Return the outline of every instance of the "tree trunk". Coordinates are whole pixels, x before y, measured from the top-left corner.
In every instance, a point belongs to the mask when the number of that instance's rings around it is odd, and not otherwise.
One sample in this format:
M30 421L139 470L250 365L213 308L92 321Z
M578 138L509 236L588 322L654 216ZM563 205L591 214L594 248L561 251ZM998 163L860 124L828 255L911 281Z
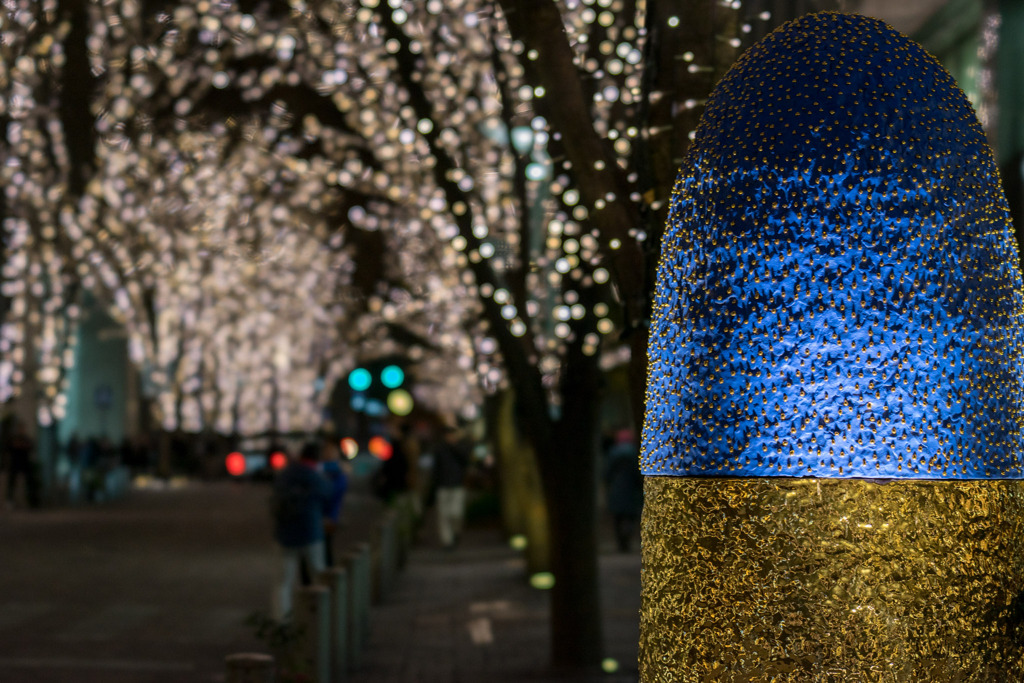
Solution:
M551 594L552 662L555 668L595 669L599 666L603 652L602 618L598 561L596 472L590 430L576 429L573 424L563 423L556 439L556 451L546 460L559 464L561 483L553 494L547 496L552 538L557 539L551 548L551 563L555 581Z
M551 433L550 450L539 459L550 519L552 544L551 561L555 581L551 594L552 661L555 668L598 669L603 652L599 573L598 564L596 438L601 374L594 357L584 355L578 343L570 344L564 366L561 393L563 397L561 416Z
M528 574L551 571L550 558L550 526L535 453L532 444L524 439L515 418L513 389L488 399L487 408L488 429L498 462L499 484L504 531L510 536L521 535L527 539L527 545L524 551Z

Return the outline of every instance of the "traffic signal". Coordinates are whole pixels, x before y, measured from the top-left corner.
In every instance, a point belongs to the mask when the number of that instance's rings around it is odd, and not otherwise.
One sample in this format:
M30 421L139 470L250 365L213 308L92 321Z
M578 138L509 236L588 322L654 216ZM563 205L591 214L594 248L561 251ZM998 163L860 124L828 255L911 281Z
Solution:
M380 372L380 379L383 386L389 389L398 389L404 383L405 377L405 372L397 365L391 364L383 367Z
M364 413L372 417L383 417L389 413L400 416L406 416L412 412L414 405L413 397L406 387L407 374L401 361L392 358L374 361L353 369L348 376L348 385L351 390L350 407L356 412Z
M394 414L398 416L405 416L411 414L414 404L413 396L403 388L396 388L389 393L387 399L387 408Z
M371 372L366 368L362 367L358 367L349 374L348 382L350 387L353 391L360 392L366 391L371 387L373 378Z

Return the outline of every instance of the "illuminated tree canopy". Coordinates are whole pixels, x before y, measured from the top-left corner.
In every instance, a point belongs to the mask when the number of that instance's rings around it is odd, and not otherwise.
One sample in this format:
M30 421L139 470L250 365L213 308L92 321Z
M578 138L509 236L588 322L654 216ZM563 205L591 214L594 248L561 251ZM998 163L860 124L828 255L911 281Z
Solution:
M385 324L428 325L449 357L467 349L466 314L451 295L463 286L435 274L456 266L433 244L382 230L385 251L396 256L362 293L352 290L357 258L344 229L378 231L377 210L388 209L392 221L412 219L412 231L422 228L413 209L388 198L409 198L413 185L399 193L374 157L392 158L387 148L370 155L369 139L352 134L339 114L319 90L340 72L320 73L322 66L308 55L287 54L290 36L300 31L270 21L266 32L255 31L252 16L233 11L200 13L187 4L149 26L133 3L87 7L92 31L85 40L95 86L90 100L66 106L54 87L67 63L62 43L72 28L55 15L56 7L28 3L4 17L5 38L3 114L10 146L5 156L5 286L3 399L17 392L30 368L42 390L39 415L43 424L62 414L61 378L73 355L67 352L80 290L103 292L129 328L132 355L154 387L164 427L246 432L267 428L313 429L325 391L366 345L381 353L389 351ZM79 194L73 194L68 146L61 134L61 106L77 107L78 114L95 118L94 172ZM224 72L206 68L212 49L235 36L251 41L222 56L240 61L233 76L243 87L224 95ZM283 88L309 100L337 126L325 129L311 110L297 118L279 97ZM467 404L473 397L447 386L450 398ZM304 91L289 83L302 73Z
M505 385L508 353L524 355L558 404L558 380L569 344L595 356L622 327L623 310L610 284L628 282L627 325L646 315L635 299L642 291L643 266L635 251L646 236L641 214L663 204L640 179L642 142L657 132L644 128L649 105L643 82L649 19L645 2L376 2L42 2L4 2L0 109L8 144L3 154L5 264L0 400L14 396L29 372L36 380L42 422L59 417L78 298L84 290L103 294L128 326L133 359L150 379L164 427L246 432L269 427L307 429L329 386L363 354L396 345L388 326L399 324L431 345L416 350L427 404L469 416L480 395L466 384L492 390ZM541 114L551 97L538 64L544 50L512 38L504 13L515 19L557 9L589 106L590 128L567 135ZM586 167L572 162L577 137L601 139L600 154Z

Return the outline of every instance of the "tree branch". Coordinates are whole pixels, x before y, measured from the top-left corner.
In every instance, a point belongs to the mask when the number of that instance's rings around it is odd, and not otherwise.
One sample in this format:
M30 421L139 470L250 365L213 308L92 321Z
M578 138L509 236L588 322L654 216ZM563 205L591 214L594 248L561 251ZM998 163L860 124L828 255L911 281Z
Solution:
M632 189L610 146L595 130L589 104L594 99L574 63L572 50L566 38L563 21L557 5L551 0L499 0L512 36L538 55L537 60L523 60L529 80L545 87L546 95L534 104L552 125L553 130L563 132L562 142L582 197L588 209L590 222L599 230L602 254L612 270L629 326L641 326L646 316L648 293L645 286L643 253L629 229L642 227L642 218L636 204L629 199ZM603 209L594 208L599 199L607 202ZM617 240L620 248L613 248L612 241Z

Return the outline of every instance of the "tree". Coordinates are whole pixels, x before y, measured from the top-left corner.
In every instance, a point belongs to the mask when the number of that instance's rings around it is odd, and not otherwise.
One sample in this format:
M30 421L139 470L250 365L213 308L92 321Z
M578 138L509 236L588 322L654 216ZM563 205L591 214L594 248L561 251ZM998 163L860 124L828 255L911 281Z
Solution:
M558 665L597 666L601 648L596 535L596 443L603 368L630 357L619 337L625 332L642 379L648 292L669 190L703 96L740 50L748 11L739 3L702 0L675 17L670 3L617 0L426 0L318 0L211 2L25 2L2 15L15 35L10 74L3 79L7 139L16 141L3 168L10 187L4 209L5 247L17 265L5 282L49 268L62 293L48 298L7 287L12 304L1 335L10 348L27 334L33 306L44 329L79 289L100 291L113 303L130 331L134 360L146 371L164 427L229 431L304 428L364 347L412 353L424 389L418 398L439 410L474 416L482 391L514 390L519 420L538 457L553 537L552 655ZM23 357L0 380L10 396L22 383L14 373L37 375ZM59 418L59 376L54 385L52 412ZM73 128L83 134L72 143L60 136ZM50 355L33 353L45 367L55 367ZM62 346L44 334L39 349Z

